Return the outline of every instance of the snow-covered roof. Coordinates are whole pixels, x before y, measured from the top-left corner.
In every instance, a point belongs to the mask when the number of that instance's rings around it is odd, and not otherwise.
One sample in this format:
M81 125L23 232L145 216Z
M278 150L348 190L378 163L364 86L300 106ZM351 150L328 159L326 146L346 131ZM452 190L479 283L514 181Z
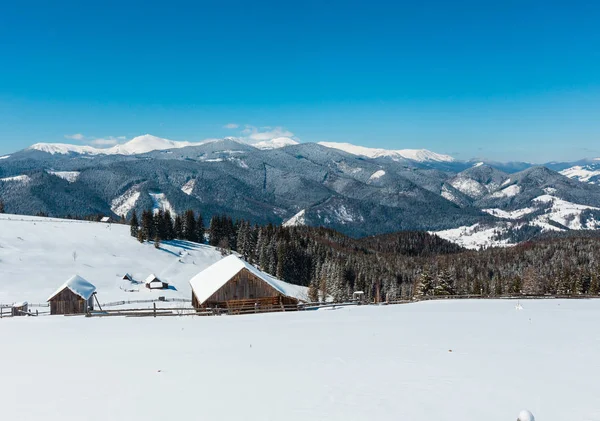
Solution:
M28 303L27 301L24 301L20 302L15 302L12 307L17 308L24 307L28 305Z
M153 274L151 274L146 278L145 282L146 284L151 283L156 281L157 282L163 282L160 279Z
M66 288L70 289L71 291L85 300L88 300L96 290L95 286L83 278L78 275L75 275L69 279L50 296L47 301L49 301Z
M111 217L105 216L107 217L103 217L101 220L101 222L109 222L111 219Z
M203 303L222 287L232 278L244 268L267 283L277 291L286 296L298 299L303 301L307 301L307 288L287 283L269 275L261 271L252 265L234 255L230 255L207 268L190 280L190 284L195 295L199 302Z

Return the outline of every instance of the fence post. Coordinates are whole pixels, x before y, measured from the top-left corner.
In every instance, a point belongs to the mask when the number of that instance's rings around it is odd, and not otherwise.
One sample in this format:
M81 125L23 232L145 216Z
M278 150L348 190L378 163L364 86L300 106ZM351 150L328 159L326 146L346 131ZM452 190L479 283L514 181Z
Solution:
M153 309L154 317L156 317L156 304L154 301L153 305Z

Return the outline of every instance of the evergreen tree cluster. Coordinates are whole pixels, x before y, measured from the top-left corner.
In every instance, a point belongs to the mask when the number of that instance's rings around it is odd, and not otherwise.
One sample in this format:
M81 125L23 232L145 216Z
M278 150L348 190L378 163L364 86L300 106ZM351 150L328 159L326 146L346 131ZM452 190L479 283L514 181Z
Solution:
M205 229L203 219L201 214L196 215L192 210L186 211L183 216L177 215L173 218L173 216L169 210L160 210L153 212L149 210L143 211L140 220L134 210L130 219L130 234L141 242L148 241L154 241L157 248L161 241L167 241L176 239L197 242L203 242Z
M494 248L478 251L469 251L436 236L421 232L405 232L355 239L326 228L308 227L257 226L244 220L234 221L227 215L214 215L206 232L209 244L221 249L223 253L234 251L263 270L287 282L308 287L310 298L315 301L331 296L337 301L351 299L353 291L364 291L366 300L375 301L389 301L414 297L464 295L502 296L527 294L578 295L598 295L600 291L600 238L593 236L571 237L530 242L510 248ZM204 237L204 226L202 216L189 211L173 220L169 213L145 211L140 222L134 212L131 219L131 234L141 241L179 239L202 241Z

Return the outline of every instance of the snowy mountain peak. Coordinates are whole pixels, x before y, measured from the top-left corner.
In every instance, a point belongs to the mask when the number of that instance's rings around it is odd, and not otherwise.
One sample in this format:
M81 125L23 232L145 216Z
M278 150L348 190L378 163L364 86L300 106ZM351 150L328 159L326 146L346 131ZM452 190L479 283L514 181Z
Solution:
M275 149L299 144L298 142L288 137L280 137L276 138L259 142L251 145L259 149Z
M200 145L202 143L195 143L184 141L175 141L155 136L148 134L138 136L123 144L119 144L109 148L96 148L91 146L56 143L37 143L28 148L28 150L36 150L54 155L59 154L65 155L70 154L95 155L130 155L141 154L157 150L163 150L187 147Z
M341 150L350 154L372 158L389 157L393 159L404 159L421 162L453 162L455 159L448 155L439 154L425 149L415 149L389 150L377 148L372 148L354 145L349 143L325 142L319 142L318 144L329 148Z

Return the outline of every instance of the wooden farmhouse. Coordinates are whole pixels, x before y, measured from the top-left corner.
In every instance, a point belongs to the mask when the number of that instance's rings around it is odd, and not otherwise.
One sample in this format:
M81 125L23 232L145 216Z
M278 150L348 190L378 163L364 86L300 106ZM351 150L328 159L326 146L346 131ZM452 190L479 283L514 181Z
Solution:
M230 255L209 267L190 280L192 291L192 305L197 309L216 308L237 309L250 306L257 308L263 308L278 307L284 305L292 305L307 301L307 288L290 284L273 277L259 270L250 264L234 255Z
M170 285L166 282L164 282L157 277L153 274L151 274L146 278L145 282L146 288L151 289L168 289Z
M76 275L68 280L51 295L47 300L50 304L50 314L81 314L86 313L89 309L93 309L93 303L96 287L78 275Z

